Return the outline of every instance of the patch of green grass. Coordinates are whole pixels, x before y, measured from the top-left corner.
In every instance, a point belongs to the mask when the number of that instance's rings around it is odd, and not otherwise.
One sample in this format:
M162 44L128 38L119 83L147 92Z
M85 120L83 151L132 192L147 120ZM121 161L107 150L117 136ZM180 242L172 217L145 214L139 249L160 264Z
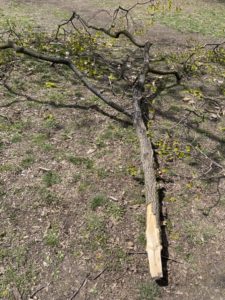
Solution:
M96 139L95 143L96 145L99 149L104 148L107 146L105 142L100 138L102 137L100 137ZM103 154L98 154L101 155Z
M36 276L36 272L32 265L27 262L28 251L27 247L23 245L5 249L1 249L0 254L1 261L8 263L4 273L1 274L0 289L0 299L14 299L14 297L11 297L10 288L12 285L17 287L21 293L27 293L30 287L33 283Z
M121 247L117 246L116 247L110 248L108 252L108 254L110 258L108 261L108 268L113 271L118 271L122 269L124 265L127 261L129 258L127 254Z
M58 205L60 202L60 198L54 193L50 191L46 188L41 188L39 192L42 203L43 202L48 205Z
M29 168L35 161L35 159L33 155L29 155L21 161L20 166L24 169Z
M104 219L95 214L91 213L93 214L88 215L87 220L86 231L84 234L86 238L86 244L90 250L96 250L99 248L105 248L107 244L108 237L107 233L105 229L106 228Z
M146 244L146 238L145 233L140 233L137 238L138 242L141 246L145 246Z
M1 248L0 251L0 259L2 262L4 258L8 256L8 250L5 248Z
M136 219L139 224L139 225L141 229L145 228L146 224L146 217L142 214L140 214L136 216Z
M3 186L0 185L0 197L3 197L6 193Z
M4 196L6 194L5 189L4 182L0 180L0 197Z
M16 133L12 135L11 140L12 143L17 143L22 141L22 134L18 133Z
M11 124L1 123L0 124L0 130L4 132L11 133L18 133L20 134L24 129L28 129L28 128L30 125L30 120L24 120L26 121L21 120L19 121L17 121Z
M189 221L184 224L184 231L187 238L189 242L195 245L202 245L206 243L208 239L209 239L215 235L216 234L216 230L210 227L211 226L205 227L199 224L200 225L197 225L193 224Z
M203 227L202 232L203 240L206 242L210 240L214 237L215 237L217 233L217 229L216 226L208 225L209 226L204 226L204 229Z
M0 149L1 151L4 147L4 143L0 138Z
M65 102L67 98L66 98L65 94L60 91L51 89L48 93L48 101L50 101L54 102L58 104L61 104ZM53 121L57 122L55 121L57 120L54 120L47 119L46 125L51 125L51 123L55 124L54 123ZM42 79L44 79L43 77Z
M52 144L48 143L44 143L42 146L42 149L47 152L52 151L54 150L54 146Z
M91 200L90 205L92 210L96 210L99 207L104 205L107 201L107 199L105 195L104 195L98 194L100 195L97 195Z
M97 176L101 179L107 178L109 174L109 172L104 168L99 168L95 171L97 172Z
M70 13L67 13L69 12L63 10L60 8L55 8L53 12L55 17L58 19L65 20L66 20L70 17Z
M77 156L69 155L68 157L67 155L67 160L73 164L79 166L83 165L84 166L88 169L92 169L94 165L94 164L93 160L90 159L86 157Z
M184 250L182 245L181 244L177 244L174 249L175 249L178 254L183 254L183 250Z
M43 176L43 181L46 186L46 187L50 187L55 184L57 184L61 182L61 178L60 177L56 172L52 171L47 171Z
M27 294L30 289L31 285L33 284L37 274L35 270L32 265L28 266L27 266L25 270L21 272L18 269L11 266L6 269L6 271L2 277L2 280L0 286L0 295L1 299L15 299L11 292L10 286L13 285L17 287L21 294Z
M81 179L81 174L77 173L75 173L74 175L73 173L72 179L72 183L78 183Z
M90 182L86 181L84 181L80 183L78 189L79 192L85 192L90 186L91 185Z
M222 197L220 201L220 204L223 206L225 206L225 197Z
M83 96L82 92L78 91L76 91L75 94L76 97L81 98Z
M109 127L105 129L100 138L100 140L113 140L122 139L126 137L126 129L118 125L111 124L111 125L107 126Z
M39 134L34 134L32 138L32 142L36 145L41 146L49 140L49 136L45 133L37 133Z
M44 240L45 244L51 247L55 247L59 246L59 241L60 243L59 237L59 233L57 229L55 228L50 228L44 238Z
M12 164L6 163L8 164L0 165L0 173L8 172L13 171L17 169L17 166Z
M97 195L91 200L90 205L91 209L95 211L98 207L104 206L104 210L106 211L107 215L112 217L117 220L120 220L123 216L125 212L125 208L118 204L120 203L115 203L109 200L105 195L104 195L101 194Z
M193 265L195 262L195 258L193 254L194 253L186 253L184 257L185 261L186 261L191 264L192 264L192 268L193 266Z
M139 290L139 300L153 300L159 297L160 295L160 290L158 285L154 282L147 282L149 283L144 283L140 285Z
M204 35L208 35L218 37L223 37L225 33L224 21L225 17L225 9L209 8L204 8L200 10L196 10L192 13L187 13L186 11L182 11L174 13L162 15L158 15L156 18L160 23L184 32L195 32L200 33Z
M34 134L32 138L32 143L43 149L44 151L49 152L47 151L52 151L54 150L54 146L50 143L48 142L50 137L48 133L37 133L39 134Z
M17 9L16 8L14 12L14 7L13 10L13 16L11 12L9 13L5 13L5 10L3 16L0 21L0 24L2 28L9 28L10 25L17 33L19 26L18 26L20 23L21 28L27 28L32 25L34 24L34 22L31 18L24 15L22 16L23 15L18 16L18 12L21 13L21 11Z
M44 122L44 127L47 128L53 128L57 127L58 123L54 115L53 114L49 114L45 117Z
M108 202L106 208L106 212L107 210L108 215L112 216L114 219L119 220L122 218L125 213L125 208L120 205L117 203L112 202Z

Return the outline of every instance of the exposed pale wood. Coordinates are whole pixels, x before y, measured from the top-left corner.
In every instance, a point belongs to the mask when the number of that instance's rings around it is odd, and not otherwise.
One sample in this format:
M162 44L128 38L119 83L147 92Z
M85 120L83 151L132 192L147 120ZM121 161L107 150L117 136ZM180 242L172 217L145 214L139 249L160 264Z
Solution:
M151 203L147 205L146 228L146 240L147 242L146 249L148 256L150 271L152 278L157 279L162 278L163 276L162 267L161 256L161 252L162 248L161 243L160 230L158 224L157 215L153 213L152 203L151 205Z

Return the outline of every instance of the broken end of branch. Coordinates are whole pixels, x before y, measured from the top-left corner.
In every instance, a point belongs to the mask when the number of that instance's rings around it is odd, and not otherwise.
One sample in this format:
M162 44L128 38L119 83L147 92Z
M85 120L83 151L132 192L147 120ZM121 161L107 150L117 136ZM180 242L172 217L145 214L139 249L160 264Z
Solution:
M161 251L162 249L160 232L159 223L156 214L153 213L153 207L151 203L147 205L147 214L146 235L146 243L147 241L146 249L148 256L149 263L150 273L153 279L157 280L163 277L162 265L161 256Z

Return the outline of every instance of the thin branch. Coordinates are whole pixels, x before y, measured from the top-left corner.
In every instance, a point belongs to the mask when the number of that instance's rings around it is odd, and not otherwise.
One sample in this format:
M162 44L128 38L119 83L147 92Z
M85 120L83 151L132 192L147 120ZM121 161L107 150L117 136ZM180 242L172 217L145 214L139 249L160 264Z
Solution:
M200 209L202 212L204 216L208 216L213 209L219 205L222 196L220 190L220 182L222 178L221 176L219 179L218 177L217 186L217 193L218 197L215 203L208 207L203 209Z
M185 124L185 127L189 128L200 134L203 134L208 137L212 140L220 143L223 144L225 143L225 139L222 137L220 137L202 128L196 128L196 126L194 126L193 122L190 121ZM164 111L158 108L155 108L155 112L157 115L167 119L175 123L178 123L180 120L175 116L169 112L168 111Z
M163 257L164 259L172 261L180 264L184 264L185 263L172 258L170 258L167 256L162 255L162 259Z
M194 147L194 149L198 151L200 153L206 158L211 161L211 163L220 168L223 170L225 169L225 166L222 165L217 162L204 153L199 147Z
M182 77L177 71L166 71L158 70L154 69L149 66L149 72L157 75L161 75L165 76L170 75L174 75L176 78L178 84L181 81Z
M225 41L224 41L220 43L208 43L203 46L204 48L208 47L212 47L213 45L213 51L217 50L218 48L225 44Z
M220 43L208 43L199 47L198 49L200 50L204 49L208 47L213 47L213 49L211 49L215 52L214 53L218 54L217 51L217 50L225 44L225 41L224 41ZM181 63L183 66L185 70L187 67L187 63L196 55L196 51L195 51L191 53L186 60Z
M131 14L130 16L130 12L135 8L138 6L149 4L153 2L154 4L154 0L147 0L149 1L141 2L137 2L133 5L128 8L123 8L125 7L120 6L116 9L115 9L113 13L113 17L111 27L111 29L113 25L117 18L120 11L124 12L125 14L126 21L127 23L127 27L129 27L129 17L131 18L132 22L134 22L132 16Z
M107 269L107 267L106 267L96 275L92 280L95 280L99 278Z
M47 286L42 286L36 290L30 295L29 299L33 299L35 295L45 288Z
M73 72L76 77L94 94L99 98L106 104L121 113L122 113L130 118L132 118L131 114L124 108L106 97L99 92L91 83L82 72L78 70L78 69L69 58L65 58L53 56L46 55L27 48L21 47L17 45L13 42L12 41L8 41L8 43L0 45L0 50L11 49L13 49L15 52L24 54L34 58L49 62L51 62L55 64L60 64L68 66Z
M86 284L90 274L87 274L86 276L80 285L80 286L76 292L74 292L74 294L68 299L72 300L75 299L75 298L79 293L83 286L84 287Z

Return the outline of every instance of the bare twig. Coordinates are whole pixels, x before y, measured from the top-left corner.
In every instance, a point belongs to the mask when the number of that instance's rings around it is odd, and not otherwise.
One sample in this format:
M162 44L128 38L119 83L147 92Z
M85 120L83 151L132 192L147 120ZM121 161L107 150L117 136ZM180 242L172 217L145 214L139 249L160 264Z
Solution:
M217 162L204 153L199 147L194 147L194 149L195 149L200 153L206 158L211 161L211 163L220 168L224 170L225 168L225 166L222 165Z
M203 46L204 48L209 47L213 47L213 49L214 51L218 49L220 47L225 44L225 41L224 41L220 43L208 43Z
M29 299L33 299L35 295L45 288L46 288L46 286L42 286L36 290L30 295Z
M177 71L167 71L157 70L149 66L149 72L157 75L167 76L170 75L174 75L176 78L178 84L181 81L182 77Z
M13 286L12 291L13 295L15 300L22 300L22 297L17 287L15 286Z
M204 211L203 212L203 215L208 216L212 210L213 209L220 203L222 195L221 196L220 187L220 180L223 178L218 178L217 187L217 193L218 197L215 203L208 207L200 210Z
M184 262L179 261L175 259L162 255L162 259L163 257L164 259L172 261L180 264L184 264Z
M107 269L107 267L106 267L96 275L92 280L95 280L99 278Z
M85 286L88 280L90 274L87 274L86 276L80 285L80 286L76 292L74 292L74 294L68 299L72 300L75 299L75 298L79 293L81 289Z

